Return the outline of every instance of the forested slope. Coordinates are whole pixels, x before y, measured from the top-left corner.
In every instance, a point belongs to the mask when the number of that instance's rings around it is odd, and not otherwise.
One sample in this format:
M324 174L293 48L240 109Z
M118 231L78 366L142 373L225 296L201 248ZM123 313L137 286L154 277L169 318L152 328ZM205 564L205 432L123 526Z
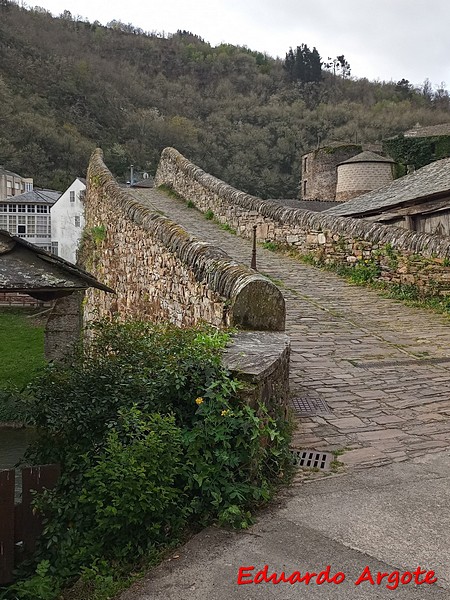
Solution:
M0 0L0 164L25 176L32 176L38 185L62 189L76 176L84 175L91 150L98 145L104 149L107 164L118 177L125 177L130 163L154 173L160 151L171 144L204 169L250 193L267 197L293 197L297 195L301 154L328 140L371 142L404 131L418 122L425 125L450 121L449 98L444 89L434 93L427 85L416 91L408 82L378 83L350 78L350 64L343 70L336 69L336 62L323 65L317 81L303 81L297 77L292 52L284 62L245 48L228 45L212 46L188 32L179 32L167 37L146 33L116 21L107 27L74 19L68 12L56 19L43 9L26 10L6 0Z

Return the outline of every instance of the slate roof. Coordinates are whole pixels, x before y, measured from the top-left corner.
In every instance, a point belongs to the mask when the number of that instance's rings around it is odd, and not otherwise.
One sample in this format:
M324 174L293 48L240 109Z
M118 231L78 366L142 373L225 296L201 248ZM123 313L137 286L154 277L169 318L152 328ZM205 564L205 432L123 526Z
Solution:
M128 187L135 188L153 188L154 186L154 181L152 176L148 177L135 182L131 185Z
M364 162L368 162L372 163L375 162L390 163L395 164L395 161L389 158L384 157L380 155L370 151L363 151L355 156L340 163L340 165L354 163Z
M77 266L61 258L57 257L34 245L18 237L13 236L5 230L0 230L0 291L30 293L43 293L47 292L84 290L91 286L108 292L113 292L113 290L99 282L95 277Z
M443 124L436 125L421 127L423 126L417 125L404 133L404 137L431 137L443 135L450 135L450 123L445 123Z
M410 174L395 180L391 183L378 189L367 193L325 211L325 214L332 214L338 216L351 216L367 214L375 214L389 208L401 205L405 203L427 198L432 199L445 196L446 194L450 196L450 157L432 163Z
M309 210L313 212L322 212L340 203L333 200L327 201L309 200L287 199L270 199L270 202L275 202L283 206L294 208L298 209Z
M58 200L61 195L61 192L53 190L39 189L34 189L34 190L17 195L6 198L1 201L3 203L12 203L17 204L21 203L32 204L43 204L52 205Z
M18 178L23 179L25 178L21 176L16 173L10 171L6 169L2 166L0 164L0 175L5 175L12 176Z

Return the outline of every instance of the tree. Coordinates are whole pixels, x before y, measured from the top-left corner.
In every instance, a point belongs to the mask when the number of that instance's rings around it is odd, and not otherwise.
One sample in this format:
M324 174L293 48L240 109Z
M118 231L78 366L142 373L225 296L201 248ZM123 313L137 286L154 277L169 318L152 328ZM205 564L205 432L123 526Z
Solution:
M413 87L409 81L409 80L402 78L402 79L398 81L395 87L395 92L399 94L399 96L403 99L407 99L411 97L413 93Z
M324 68L332 72L334 76L339 75L344 79L351 76L351 69L350 65L346 59L344 55L340 55L334 58L328 57L327 62L323 64Z
M288 80L292 82L308 83L312 82L316 83L322 81L321 58L316 48L311 51L305 43L297 46L295 54L291 47L286 55L283 67L287 74Z

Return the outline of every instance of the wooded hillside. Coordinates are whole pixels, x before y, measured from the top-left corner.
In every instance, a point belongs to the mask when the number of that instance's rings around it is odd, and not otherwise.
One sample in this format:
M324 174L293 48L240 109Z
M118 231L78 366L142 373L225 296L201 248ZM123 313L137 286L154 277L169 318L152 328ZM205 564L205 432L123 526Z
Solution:
M43 9L26 10L6 0L0 0L0 164L25 176L33 177L37 185L63 190L75 176L84 175L90 153L97 144L104 149L106 163L118 177L126 177L129 164L154 173L160 152L166 146L172 145L204 169L247 192L264 197L297 197L301 154L328 140L372 142L401 132L417 124L428 125L450 121L449 97L445 90L432 91L428 83L416 91L407 81L384 83L351 79L349 65L342 56L323 62L317 74L317 58L320 48L309 53L316 61L308 80L301 81L304 65L298 63L301 53L310 50L299 42L298 52L287 52L286 61L276 60L262 53L226 44L214 47L189 32L178 32L167 37L145 33L129 25L113 21L108 27L75 19L68 11L56 19Z

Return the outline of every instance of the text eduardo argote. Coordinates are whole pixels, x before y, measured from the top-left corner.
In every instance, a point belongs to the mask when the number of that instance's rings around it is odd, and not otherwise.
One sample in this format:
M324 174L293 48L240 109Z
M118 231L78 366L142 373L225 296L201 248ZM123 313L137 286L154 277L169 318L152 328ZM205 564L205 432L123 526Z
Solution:
M238 571L237 584L241 585L270 583L276 585L281 583L311 585L322 585L327 584L338 585L346 581L346 575L340 571L333 573L331 566L327 566L324 570L316 572L306 572L294 571L290 573L283 571L279 573L270 570L267 564L259 571L253 566L241 566ZM394 570L390 572L371 571L367 565L354 581L354 586L371 585L384 586L388 589L395 590L401 585L429 585L437 583L437 578L434 571L425 569L419 566L413 571L404 571Z

